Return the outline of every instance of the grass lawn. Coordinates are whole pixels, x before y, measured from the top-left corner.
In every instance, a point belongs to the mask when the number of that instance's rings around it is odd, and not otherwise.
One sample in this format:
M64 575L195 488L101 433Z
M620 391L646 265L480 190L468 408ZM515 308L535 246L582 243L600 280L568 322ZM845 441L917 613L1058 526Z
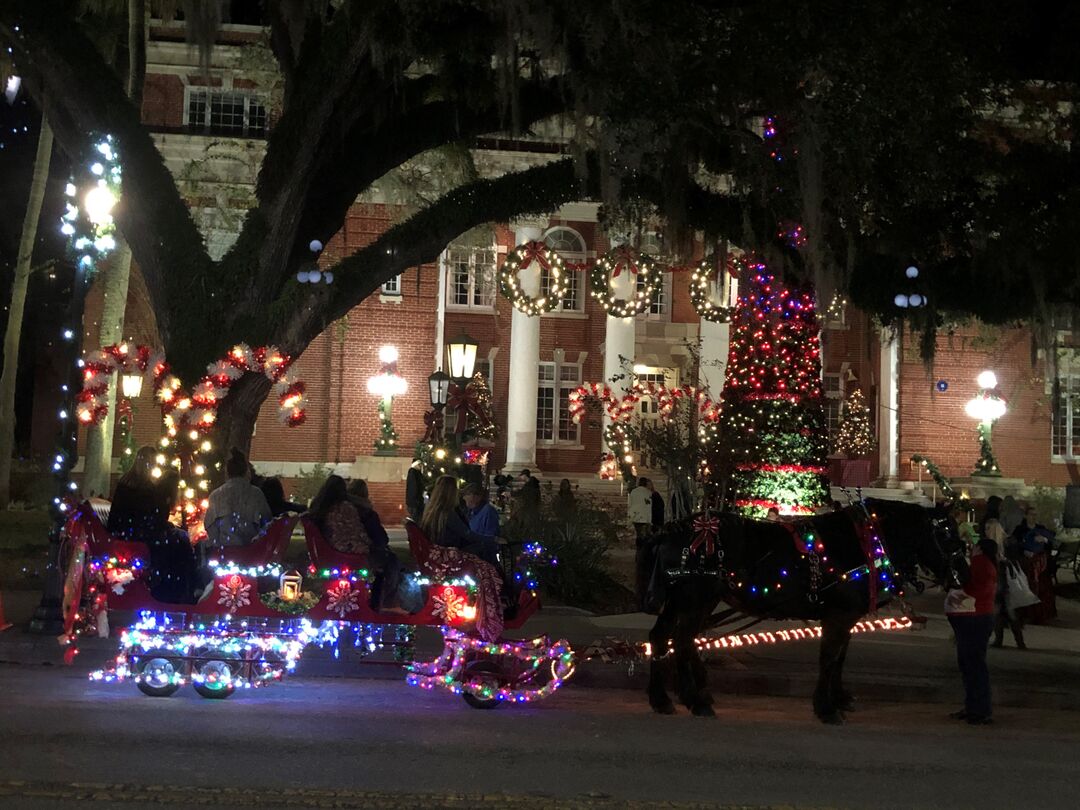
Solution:
M0 589L35 589L41 586L41 577L47 561L48 535L52 524L48 514L45 510L0 511Z

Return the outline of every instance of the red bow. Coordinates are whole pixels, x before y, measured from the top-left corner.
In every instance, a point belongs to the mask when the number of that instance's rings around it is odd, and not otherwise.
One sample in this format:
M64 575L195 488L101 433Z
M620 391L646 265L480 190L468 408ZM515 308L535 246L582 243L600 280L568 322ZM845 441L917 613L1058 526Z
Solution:
M529 241L517 247L521 257L519 265L519 270L527 268L534 260L544 270L550 270L550 261L543 255L551 249L541 241Z
M438 443L442 436L444 420L441 412L433 409L424 414L424 422L427 428L424 438L424 442L430 444L434 444Z
M625 266L631 274L637 274L639 270L634 254L630 249L624 247L616 250L615 255L616 258L612 275L613 279L618 277Z
M712 556L715 552L715 542L719 529L719 518L706 514L693 519L693 530L695 534L695 538L689 549L690 553L696 553L701 546L705 546L704 552L705 556Z
M458 434L463 433L467 426L468 415L472 415L481 422L486 424L487 420L485 415L480 407L474 386L470 383L463 387L451 383L447 403L447 407L456 411L456 423L453 433Z

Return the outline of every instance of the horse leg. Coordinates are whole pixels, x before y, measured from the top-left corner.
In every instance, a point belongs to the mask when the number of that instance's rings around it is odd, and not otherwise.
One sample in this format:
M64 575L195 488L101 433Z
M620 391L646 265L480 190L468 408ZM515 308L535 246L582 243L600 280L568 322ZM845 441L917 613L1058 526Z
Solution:
M675 651L679 677L679 693L681 701L688 707L695 716L712 717L716 715L712 707L713 699L707 685L707 672L693 641L703 625L704 618L711 610L703 615L700 611L682 616L675 633Z
M673 635L677 615L672 607L674 600L670 598L661 611L649 635L652 654L650 665L650 675L647 690L650 705L655 712L662 714L674 714L676 709L665 687L665 672L667 665L667 654L669 647L669 642Z
M838 702L839 695L837 689L840 683L840 671L842 664L842 654L850 637L850 631L853 624L843 614L827 613L821 618L822 634L819 652L819 679L813 698L813 706L816 716L824 722L831 724L843 724L843 719Z
M832 690L836 707L842 712L850 712L856 710L856 702L854 696L843 687L842 680L843 669L850 643L850 630L849 635L844 639L835 669L835 678Z

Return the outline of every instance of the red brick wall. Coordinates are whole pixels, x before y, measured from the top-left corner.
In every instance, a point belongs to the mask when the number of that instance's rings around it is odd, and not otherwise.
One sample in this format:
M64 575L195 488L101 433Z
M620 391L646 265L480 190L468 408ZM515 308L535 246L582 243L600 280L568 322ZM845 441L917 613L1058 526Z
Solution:
M180 77L176 75L147 73L144 84L142 111L142 119L145 125L152 129L161 127L178 128L183 126L184 106L184 86Z
M908 464L911 454L920 453L930 457L947 477L968 477L979 454L974 420L964 413L964 405L977 391L976 376L985 369L993 370L999 379L999 389L1009 404L1009 411L993 428L993 448L1004 477L1023 478L1028 485L1039 483L1059 486L1070 482L1067 465L1051 461L1050 403L1045 388L1043 362L1032 367L1031 336L1027 329L984 329L969 328L938 338L936 358L928 369L918 357L918 336L906 335L901 351L900 384L900 471L903 478L914 479L918 473ZM936 390L936 381L945 380L949 387L944 393Z

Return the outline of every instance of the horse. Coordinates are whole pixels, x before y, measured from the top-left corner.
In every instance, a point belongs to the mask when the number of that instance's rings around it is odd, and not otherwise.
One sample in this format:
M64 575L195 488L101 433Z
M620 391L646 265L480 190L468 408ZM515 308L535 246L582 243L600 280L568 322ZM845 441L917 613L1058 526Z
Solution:
M669 526L638 554L639 582L647 582L646 605L659 615L649 635L652 657L647 695L654 712L671 715L677 711L665 687L665 657L673 641L677 697L696 716L714 716L705 670L693 640L702 632L740 613L766 619L818 620L822 626L818 681L813 696L813 710L822 723L843 724L845 712L853 709L853 696L843 688L842 673L853 626L873 608L902 595L904 584L918 584L919 568L927 569L937 583L954 587L963 554L958 528L946 509L885 500L868 500L844 510L787 523L764 522L729 513L699 513ZM721 600L732 608L713 616Z

